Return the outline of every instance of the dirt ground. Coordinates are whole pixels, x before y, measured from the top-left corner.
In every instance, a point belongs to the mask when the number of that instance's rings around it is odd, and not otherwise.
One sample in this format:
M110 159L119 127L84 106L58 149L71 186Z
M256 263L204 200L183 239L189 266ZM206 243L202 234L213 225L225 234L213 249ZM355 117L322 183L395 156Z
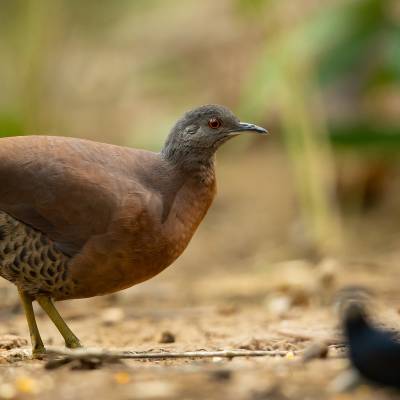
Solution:
M29 349L26 322L19 306L15 288L2 279L0 285L1 307L0 314L0 399L111 399L319 399L386 399L397 398L395 393L363 384L350 393L338 393L337 377L349 367L342 349L337 315L333 304L337 290L349 285L370 288L376 300L374 316L382 323L400 329L400 294L398 290L400 250L392 231L392 219L384 220L395 204L390 200L365 220L354 220L349 231L351 250L344 255L308 261L292 242L291 227L296 214L288 165L284 158L272 152L261 156L235 159L221 158L219 162L219 196L212 210L185 253L174 265L152 280L125 291L100 298L59 303L59 310L85 346L143 351L179 351L237 349L287 351L287 356L225 359L220 358L202 359L136 361L128 360L118 363L105 363L94 370L81 370L77 362L52 370L44 369L45 361L29 359L23 349ZM61 347L64 342L44 314L37 309L39 327L46 344ZM329 344L328 357L303 363L301 352L313 343L324 341Z

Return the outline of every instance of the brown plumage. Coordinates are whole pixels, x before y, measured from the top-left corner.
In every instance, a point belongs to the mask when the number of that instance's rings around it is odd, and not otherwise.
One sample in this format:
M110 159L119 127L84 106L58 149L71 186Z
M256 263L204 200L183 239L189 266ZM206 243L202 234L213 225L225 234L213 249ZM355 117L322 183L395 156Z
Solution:
M215 194L214 154L219 145L242 131L267 132L262 128L241 122L223 106L209 105L188 112L175 124L160 154L85 140L61 137L31 136L0 139L0 275L15 283L27 303L35 299L53 299L58 300L96 296L117 291L149 279L167 267L182 253L210 206ZM74 347L65 336L62 327L58 326L70 347Z

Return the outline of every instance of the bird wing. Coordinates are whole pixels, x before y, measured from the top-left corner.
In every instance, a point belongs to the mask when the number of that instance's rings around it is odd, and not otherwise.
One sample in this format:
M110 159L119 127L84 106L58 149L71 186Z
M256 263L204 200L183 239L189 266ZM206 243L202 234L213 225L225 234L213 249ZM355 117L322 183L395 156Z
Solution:
M29 136L0 139L0 209L26 224L40 231L50 237L62 251L71 256L75 255L92 235L105 233L112 217L125 195L142 192L143 188L138 181L132 178L132 169L143 158L143 154L132 149L77 139L56 137Z

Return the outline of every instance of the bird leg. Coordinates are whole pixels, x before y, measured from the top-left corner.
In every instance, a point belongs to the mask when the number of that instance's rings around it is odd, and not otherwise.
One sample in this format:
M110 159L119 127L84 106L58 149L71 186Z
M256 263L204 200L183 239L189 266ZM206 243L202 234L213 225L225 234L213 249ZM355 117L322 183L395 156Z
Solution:
M28 295L20 289L18 289L19 294L22 306L24 310L28 325L30 334L32 349L32 354L34 357L42 355L46 353L46 350L43 344L36 322L32 304L33 299Z
M66 347L71 348L75 348L82 347L79 340L70 329L62 318L58 312L51 299L51 298L45 296L41 296L36 299L40 305L55 325L63 337L64 338Z

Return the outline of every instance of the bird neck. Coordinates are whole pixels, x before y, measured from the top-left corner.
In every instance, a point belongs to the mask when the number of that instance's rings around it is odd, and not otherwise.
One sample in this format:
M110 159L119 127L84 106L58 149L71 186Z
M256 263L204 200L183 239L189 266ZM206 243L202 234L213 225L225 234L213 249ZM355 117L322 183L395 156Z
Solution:
M175 187L173 192L165 192L163 198L162 227L162 232L171 244L165 259L169 264L179 256L188 244L194 233L206 214L213 201L216 191L216 185L214 169L206 166L204 170L201 168L197 169L195 175L176 171L181 177L179 188Z
M187 199L190 204L194 205L194 203L203 202L208 203L208 201L214 197L216 185L215 167L215 157L205 162L182 162L167 161L167 166L165 170L162 174L165 180L165 184L160 192L164 199L163 222L169 213L173 203L174 203L180 195Z
M171 165L184 173L185 175L190 177L203 183L209 183L214 180L215 176L214 167L215 169L215 152L208 149L203 149L203 151L199 151L183 147L177 147L165 145L161 152L161 157Z
M185 164L178 164L168 161L158 154L151 160L147 159L148 163L140 163L134 171L135 178L139 180L141 185L161 198L161 202L162 208L160 217L162 224L167 220L176 201L182 202L182 198L187 199L187 203L192 205L195 203L199 205L199 209L204 208L197 203L197 201L208 203L211 196L212 198L216 187L215 177L214 162L205 164L202 163L190 165L191 169Z
M355 335L357 335L365 330L365 328L369 327L369 324L365 317L361 315L356 315L358 316L353 316L345 321L345 329L349 337Z

